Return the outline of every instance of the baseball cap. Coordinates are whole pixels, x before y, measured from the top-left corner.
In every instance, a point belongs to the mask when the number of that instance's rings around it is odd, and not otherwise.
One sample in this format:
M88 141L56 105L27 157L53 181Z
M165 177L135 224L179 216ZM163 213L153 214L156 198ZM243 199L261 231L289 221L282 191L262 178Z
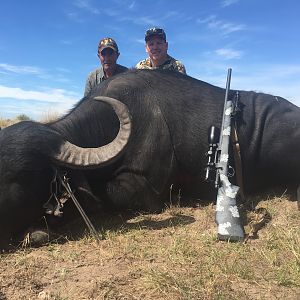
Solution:
M151 28L146 31L145 36L145 41L147 42L150 37L153 36L158 36L164 39L165 42L166 40L166 35L164 30L160 28L156 27L152 28Z
M109 37L105 38L104 38L100 40L98 47L98 52L100 52L104 49L106 48L110 48L114 50L115 52L119 53L119 52L117 44L114 39L113 39Z

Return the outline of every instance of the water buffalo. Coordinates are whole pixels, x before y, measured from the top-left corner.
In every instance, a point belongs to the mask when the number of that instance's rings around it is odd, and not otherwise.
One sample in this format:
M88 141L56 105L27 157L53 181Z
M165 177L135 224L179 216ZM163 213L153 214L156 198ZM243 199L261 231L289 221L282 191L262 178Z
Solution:
M1 130L0 135L0 238L3 242L27 227L45 213L45 204L51 196L51 182L57 169L67 171L73 188L85 191L95 199L116 208L134 207L151 210L157 210L163 207L163 202L168 199L169 186L173 184L179 185L184 192L191 190L200 198L209 187L204 181L206 154L208 148L207 133L211 125L220 126L222 114L225 90L221 88L176 72L146 70L131 70L103 82L84 98L65 116L55 122L47 124L25 121ZM298 148L300 141L300 109L283 98L261 93L239 91L239 111L237 122L243 169L244 189L247 194L262 187L268 187L279 184L298 184L300 176L300 160L298 156Z

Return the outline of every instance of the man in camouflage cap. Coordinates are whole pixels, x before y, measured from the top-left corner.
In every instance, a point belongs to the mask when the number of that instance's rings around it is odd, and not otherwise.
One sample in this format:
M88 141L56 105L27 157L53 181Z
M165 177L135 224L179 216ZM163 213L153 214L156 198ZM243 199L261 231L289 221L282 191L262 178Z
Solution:
M84 96L87 96L94 87L101 82L110 77L116 74L123 72L127 70L127 68L116 63L118 58L120 54L117 44L112 38L107 37L100 40L98 47L98 56L101 63L101 67L91 72L88 77L86 83L85 89Z
M185 66L179 61L168 55L167 51L168 49L168 43L166 40L166 35L164 30L160 28L155 27L150 29L146 31L145 36L145 40L146 44L145 46L147 54L148 52L149 57L139 62L136 66L137 69L165 69L177 71L186 74Z

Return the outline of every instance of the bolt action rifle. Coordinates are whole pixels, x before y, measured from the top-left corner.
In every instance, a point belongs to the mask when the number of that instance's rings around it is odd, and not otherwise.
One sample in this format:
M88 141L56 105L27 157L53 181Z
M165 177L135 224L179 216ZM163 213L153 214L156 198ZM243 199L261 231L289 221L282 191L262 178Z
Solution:
M226 88L221 130L214 126L211 125L208 136L209 149L207 153L208 161L206 168L206 173L205 180L209 182L215 182L215 186L218 190L217 194L216 211L216 222L218 227L217 231L219 240L240 241L244 240L244 231L236 203L236 197L239 190L238 186L231 184L228 178L229 161L229 149L231 129L231 122L234 106L233 101L228 100L228 96L230 88L231 74L232 69L230 67L228 70Z

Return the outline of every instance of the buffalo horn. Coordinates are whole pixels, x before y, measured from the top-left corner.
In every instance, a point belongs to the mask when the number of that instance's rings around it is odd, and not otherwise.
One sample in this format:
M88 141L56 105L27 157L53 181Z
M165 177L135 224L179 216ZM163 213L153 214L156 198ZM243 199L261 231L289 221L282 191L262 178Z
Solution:
M110 105L113 109L118 117L120 124L120 128L118 133L115 139L110 143L106 145L96 148L83 148L75 145L67 141L63 143L58 154L56 155L55 159L61 163L76 167L85 167L89 168L98 167L107 163L118 155L123 150L127 143L129 139L131 131L131 124L130 115L127 106L119 101L115 99L108 97L102 96L98 96L93 99L104 102Z

